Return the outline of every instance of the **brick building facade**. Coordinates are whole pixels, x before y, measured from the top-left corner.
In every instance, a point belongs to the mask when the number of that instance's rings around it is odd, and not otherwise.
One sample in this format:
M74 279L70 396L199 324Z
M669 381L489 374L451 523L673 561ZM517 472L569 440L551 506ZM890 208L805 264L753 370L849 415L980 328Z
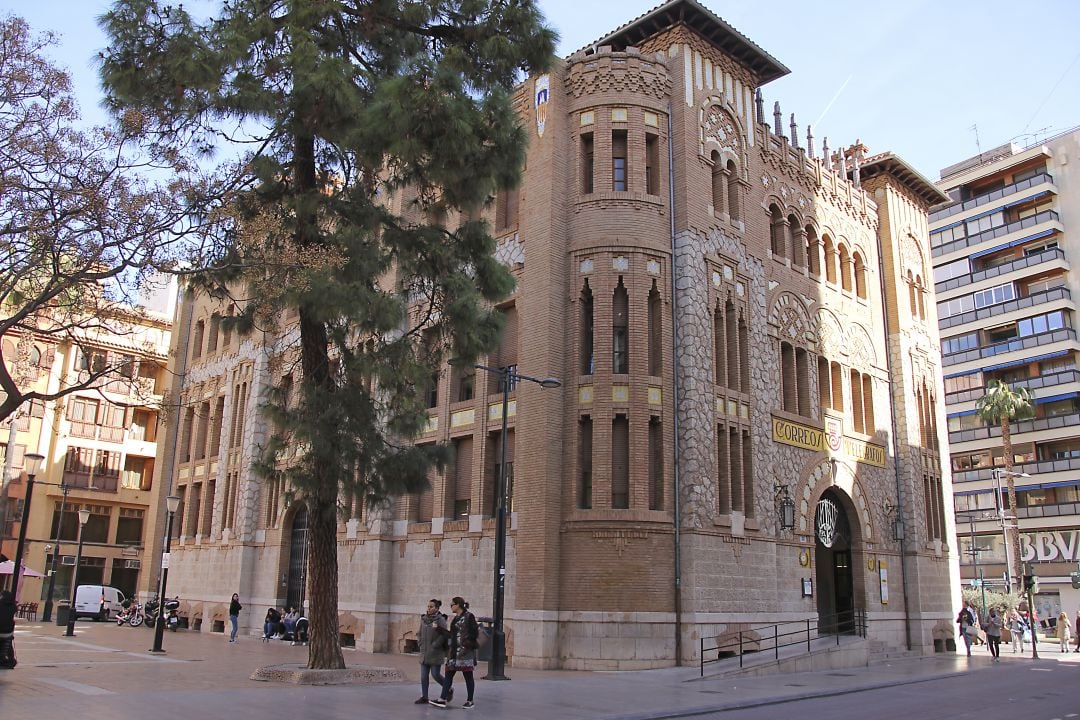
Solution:
M517 291L503 306L508 331L486 364L563 381L555 391L524 383L512 389L505 442L512 501L507 590L508 651L513 664L532 667L643 668L696 660L699 640L753 625L866 610L873 638L926 652L950 637L957 579L950 478L937 453L943 442L940 365L927 251L926 207L942 200L940 192L892 154L864 157L861 146L832 156L783 126L779 108L767 123L759 88L788 70L697 2L677 0L659 7L521 85L516 101L532 136L522 186L494 201L490 214L502 258L517 275ZM279 343L252 336L222 340L212 301L189 294L179 312L176 331L179 395L189 411L171 430L181 442L163 444L158 488L173 487L186 503L175 528L170 580L193 624L223 626L230 594L240 592L249 628L258 628L265 605L303 602L303 510L286 489L256 478L249 469L252 449L266 433L258 398L277 378ZM340 527L342 639L371 651L404 651L414 638L416 614L430 596L464 595L480 616L491 610L495 496L502 440L502 391L495 376L446 367L430 396L431 420L418 442L452 442L455 459L425 493L378 512L347 502ZM778 512L787 497L794 501L794 528L782 529Z

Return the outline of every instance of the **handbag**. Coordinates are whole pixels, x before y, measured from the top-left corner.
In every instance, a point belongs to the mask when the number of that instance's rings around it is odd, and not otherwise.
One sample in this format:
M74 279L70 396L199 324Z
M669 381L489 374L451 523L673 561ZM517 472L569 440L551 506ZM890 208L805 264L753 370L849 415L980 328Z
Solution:
M1031 642L1032 639L1030 629L1024 629L1022 636L1022 642L1027 642L1025 643Z
M973 638L977 636L978 632L977 628L973 625L966 625L964 629L964 633L969 637Z

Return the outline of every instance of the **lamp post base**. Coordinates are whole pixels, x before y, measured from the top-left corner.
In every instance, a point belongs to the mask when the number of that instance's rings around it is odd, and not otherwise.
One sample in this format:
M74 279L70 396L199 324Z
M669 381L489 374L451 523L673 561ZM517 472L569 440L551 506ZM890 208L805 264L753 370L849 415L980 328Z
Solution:
M45 602L43 608L41 619L42 622L45 623L51 622L52 618L52 611L53 605L51 599Z
M488 674L482 679L497 681L506 681L511 679L505 675L505 634L501 630L493 629L491 637L491 655L488 666Z

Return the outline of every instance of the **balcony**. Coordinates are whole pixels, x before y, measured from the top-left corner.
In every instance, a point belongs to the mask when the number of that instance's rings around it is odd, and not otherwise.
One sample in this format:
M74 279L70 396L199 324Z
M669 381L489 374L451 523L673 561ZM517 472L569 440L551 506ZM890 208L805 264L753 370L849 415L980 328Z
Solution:
M1012 388L1025 387L1033 391L1043 388L1053 387L1071 383L1080 383L1080 371L1074 370L1067 370L1025 379L1009 383ZM986 393L986 387L979 387L945 395L945 405L955 405L980 400Z
M1033 227L1042 223L1051 222L1056 222L1060 224L1060 215L1055 211L1043 211L1035 215L963 238L933 248L932 256L936 258L1016 232Z
M1080 426L1080 414L1073 413L1053 417L1013 422L1010 426L1012 436L1024 433L1063 428L1067 427ZM998 424L993 426L976 428L949 432L949 444L955 444L1001 437L1001 428Z
M929 216L929 223L934 224L959 213L979 207L1028 189L1044 183L1053 183L1053 177L1046 172L963 202L932 212Z
M942 356L942 366L948 366L956 365L966 362L994 356L1010 352L1030 349L1056 343L1076 340L1076 332L1071 328L1064 328L1021 338L1019 337L1003 342L971 349L957 353Z
M1069 458L1058 460L1049 460L1025 463L1014 465L1013 471L1017 473L1027 473L1033 476L1051 473L1068 472L1080 470L1080 458ZM993 480L993 468L981 468L967 471L954 471L952 476L954 483L963 483ZM1004 487L1004 477L1002 481Z
M1063 299L1071 301L1071 291L1065 287L1057 287L1012 300L987 306L970 311L947 317L939 320L939 328L942 330L986 319L1003 315L1007 313L1032 307Z
M1004 275L1011 272L1025 269L1047 263L1057 261L1063 263L1063 269L1068 269L1068 265L1065 261L1065 252L1059 248L1051 248L1035 254L1019 258L1007 263L946 280L935 284L935 292L939 294L962 287Z

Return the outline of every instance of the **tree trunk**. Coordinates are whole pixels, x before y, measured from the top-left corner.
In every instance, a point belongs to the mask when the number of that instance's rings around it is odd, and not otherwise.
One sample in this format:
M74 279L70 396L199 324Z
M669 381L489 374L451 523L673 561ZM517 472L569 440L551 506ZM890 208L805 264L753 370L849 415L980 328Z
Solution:
M345 667L340 647L338 616L338 579L336 509L338 490L337 473L334 468L324 467L326 460L315 460L311 468L313 489L309 494L309 579L311 603L309 621L309 669L340 669ZM335 380L330 373L329 340L325 324L313 316L308 307L300 306L299 321L303 381L328 393L334 392ZM315 191L316 177L313 136L296 135L294 149L294 176L300 199L297 208L296 242L300 248L315 248L319 242L317 219L311 210L306 194Z
M343 669L345 665L341 651L338 617L338 581L336 503L327 503L324 499L309 504L309 566L310 600L309 653L308 668L313 669Z
M1013 463L1013 453L1011 441L1011 418L1006 416L1001 419L1002 438L1009 509L1013 517L1012 522L1006 520L1005 541L1011 550L1012 567L1009 568L1011 583L1020 583L1023 575L1020 548L1018 524L1017 502L1014 477L1012 473Z

